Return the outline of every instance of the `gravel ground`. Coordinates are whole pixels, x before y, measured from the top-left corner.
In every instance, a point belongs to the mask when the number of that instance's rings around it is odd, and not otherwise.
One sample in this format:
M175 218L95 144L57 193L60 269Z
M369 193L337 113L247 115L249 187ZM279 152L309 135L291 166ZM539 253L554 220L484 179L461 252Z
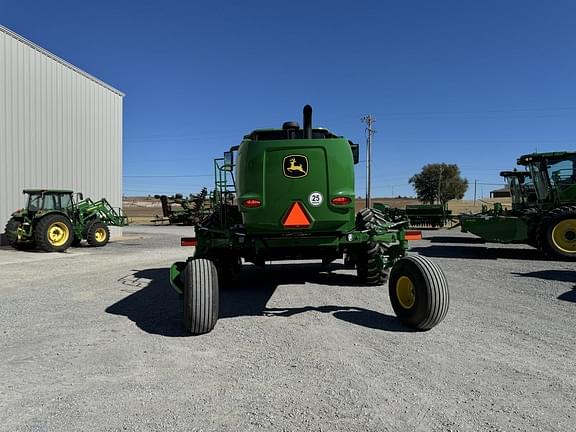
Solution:
M124 231L134 238L112 243L101 249L81 247L59 255L0 248L0 431L8 431L430 431L576 431L576 400L575 347L576 273L573 263L540 261L531 247L486 245L465 234L451 231L425 231L425 240L412 243L412 251L431 257L446 273L451 289L451 307L446 319L429 332L412 332L395 320L385 287L356 287L354 273L335 265L332 272L318 272L319 266L310 263L273 265L265 272L249 266L233 288L222 291L220 319L213 333L197 337L185 336L181 322L181 303L167 281L167 267L190 252L179 247L179 235L190 235L190 228L132 226Z

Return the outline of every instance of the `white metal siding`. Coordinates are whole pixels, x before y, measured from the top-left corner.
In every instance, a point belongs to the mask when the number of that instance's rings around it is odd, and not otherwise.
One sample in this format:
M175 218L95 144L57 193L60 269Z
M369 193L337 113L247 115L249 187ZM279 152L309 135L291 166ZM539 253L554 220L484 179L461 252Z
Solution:
M11 212L25 205L22 190L26 188L47 188L72 189L94 199L107 198L114 207L122 207L122 97L121 93L5 29L0 26L0 232L3 232ZM120 230L113 230L113 234L119 235Z

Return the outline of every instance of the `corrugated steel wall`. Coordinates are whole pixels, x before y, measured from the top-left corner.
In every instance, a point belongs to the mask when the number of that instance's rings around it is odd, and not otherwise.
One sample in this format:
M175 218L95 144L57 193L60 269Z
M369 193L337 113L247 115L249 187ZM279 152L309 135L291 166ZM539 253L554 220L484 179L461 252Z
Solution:
M0 26L0 232L4 232L4 227L12 211L25 205L23 188L49 188L72 189L94 199L107 198L114 207L122 206L122 94L87 75L5 29ZM112 234L117 235L122 231L115 229Z

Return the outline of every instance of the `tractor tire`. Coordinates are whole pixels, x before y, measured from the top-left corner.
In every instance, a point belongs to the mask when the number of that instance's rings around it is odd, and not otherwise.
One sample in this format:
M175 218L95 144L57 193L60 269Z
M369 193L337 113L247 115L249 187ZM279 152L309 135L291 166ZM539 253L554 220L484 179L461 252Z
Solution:
M89 245L93 247L101 247L106 245L109 241L110 237L110 233L109 229L107 225L100 221L93 221L89 226L86 232L86 238Z
M526 222L528 226L528 237L526 240L526 244L538 249L537 226L536 221L538 220L539 214L539 209L535 208L527 208L520 211L520 218Z
M36 244L40 249L50 252L61 252L66 250L72 243L74 236L71 222L67 217L61 214L48 214L40 219L37 223L34 230L34 236Z
M218 319L219 309L219 293L218 276L216 267L212 261L200 258L189 261L186 266L184 273L184 324L187 331L192 334L197 335L208 333L214 328Z
M546 258L554 260L567 260L572 261L576 260L576 206L564 206L550 211L544 215L538 225L537 232L538 249Z
M387 274L383 267L380 256L383 255L383 248L379 243L373 242L368 242L360 246L356 264L358 278L361 283L367 285L381 285L387 280ZM374 227L375 221L375 217L372 209L364 209L357 214L356 221L356 227L360 230L368 230Z
M373 242L368 242L362 245L361 244L356 265L358 278L362 284L369 285L381 285L387 280L387 273L383 268L383 264L381 261L381 257L383 254L383 248L379 243Z
M34 249L35 245L34 241L18 241L16 233L22 222L12 217L7 223L5 227L5 235L9 245L18 250L27 250Z
M449 292L446 277L440 268L426 257L418 255L411 255L400 259L394 265L390 273L389 286L389 293L392 306L399 320L404 324L417 330L429 330L442 321L446 316L449 306Z

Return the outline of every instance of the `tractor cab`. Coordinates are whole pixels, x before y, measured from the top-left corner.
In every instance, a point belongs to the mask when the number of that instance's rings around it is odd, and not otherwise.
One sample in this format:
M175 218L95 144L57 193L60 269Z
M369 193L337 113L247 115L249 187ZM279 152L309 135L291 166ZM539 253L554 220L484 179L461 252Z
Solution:
M531 206L535 206L537 198L534 185L531 179L530 172L513 170L514 171L504 171L500 172L500 176L502 176L508 186L511 195L512 209L514 211L520 210Z
M74 206L73 191L67 190L52 190L28 189L23 191L23 193L28 195L26 210L30 218L31 217L39 212L60 211L69 214L73 213Z
M552 152L548 153L535 153L521 156L518 160L518 164L527 167L534 185L538 207L545 209L549 209L561 205L571 205L576 203L576 152Z

